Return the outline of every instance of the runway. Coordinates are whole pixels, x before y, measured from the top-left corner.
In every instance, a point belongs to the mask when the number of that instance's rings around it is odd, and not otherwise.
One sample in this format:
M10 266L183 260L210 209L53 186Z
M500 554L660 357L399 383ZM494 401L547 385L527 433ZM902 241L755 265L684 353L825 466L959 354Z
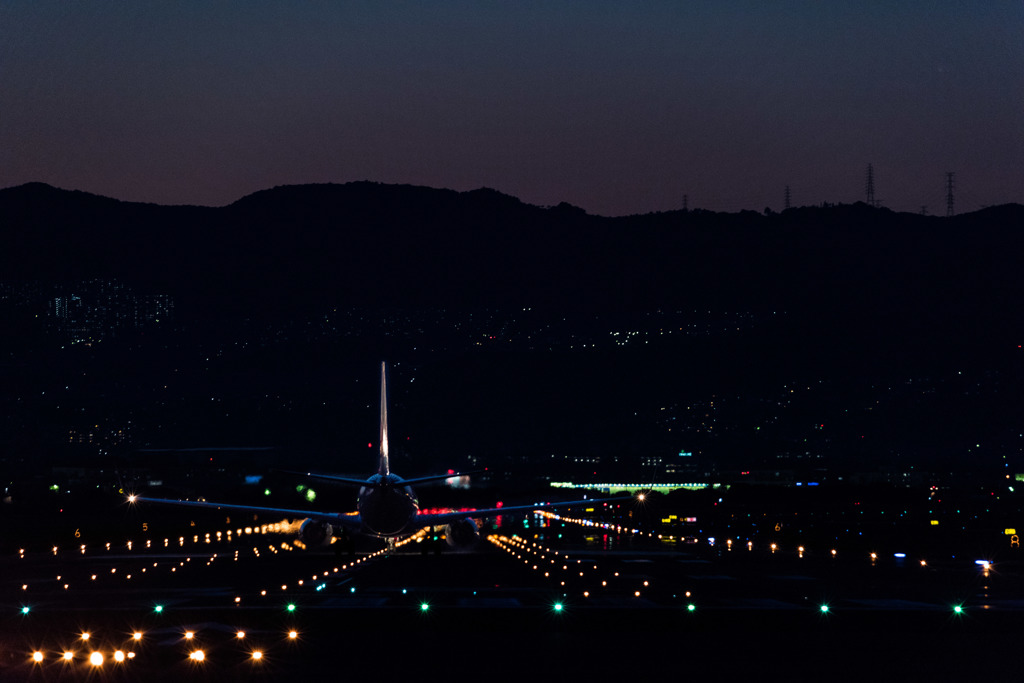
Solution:
M883 652L890 665L901 667L924 649L933 653L914 670L951 672L961 666L951 653L967 650L1000 668L1023 630L1019 566L1007 561L984 571L971 563L868 561L815 552L667 541L630 532L598 533L570 522L532 517L508 521L471 550L436 552L430 538L391 549L381 540L361 539L352 555L336 555L331 548L301 551L283 534L198 528L192 536L141 539L80 547L10 551L0 559L2 602L0 676L5 680L76 680L98 676L131 680L142 677L233 680L303 676L312 681L338 674L372 674L381 670L416 675L433 666L496 667L504 674L533 672L543 661L561 673L628 673L634 669L708 671L727 665L728 676L754 675L765 662L785 660L799 671L828 665L837 651ZM867 672L878 659L873 655L838 673ZM88 661L94 651L103 655L102 665Z

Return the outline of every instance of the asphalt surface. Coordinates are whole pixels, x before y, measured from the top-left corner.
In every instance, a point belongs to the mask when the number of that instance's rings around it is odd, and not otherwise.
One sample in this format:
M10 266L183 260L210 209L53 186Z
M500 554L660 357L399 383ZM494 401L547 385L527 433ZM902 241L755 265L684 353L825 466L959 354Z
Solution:
M335 680L355 675L424 676L433 673L506 679L655 674L711 675L733 681L780 670L816 679L978 676L1008 680L1019 672L1017 644L1024 633L1024 603L1020 567L1011 560L984 570L970 561L832 557L828 552L734 548L665 541L630 533L609 533L558 523L524 525L518 519L469 550L441 550L431 540L390 549L378 539L360 539L352 553L294 549L288 534L233 534L229 541L224 530L198 528L188 537L141 539L64 548L12 550L0 557L0 677L4 680ZM93 651L104 655L101 666L87 661ZM123 663L112 660L117 650L126 654ZM202 649L203 661L189 658Z

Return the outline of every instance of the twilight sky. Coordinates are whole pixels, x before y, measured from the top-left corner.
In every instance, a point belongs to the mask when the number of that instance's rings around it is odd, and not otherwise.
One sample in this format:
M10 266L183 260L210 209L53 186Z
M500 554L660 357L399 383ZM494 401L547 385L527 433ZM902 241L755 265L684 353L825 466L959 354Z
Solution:
M3 0L0 4L0 188L36 180L128 200L175 204L224 205L257 190L284 184L370 180L467 190L486 185L540 206L567 201L596 214L618 215L680 208L685 193L690 207L729 211L783 207L784 186L790 185L793 205L863 200L866 165L874 165L876 197L895 210L945 212L945 171L956 171L957 211L1024 200L1024 3L1019 0L883 0L531 1L199 2Z

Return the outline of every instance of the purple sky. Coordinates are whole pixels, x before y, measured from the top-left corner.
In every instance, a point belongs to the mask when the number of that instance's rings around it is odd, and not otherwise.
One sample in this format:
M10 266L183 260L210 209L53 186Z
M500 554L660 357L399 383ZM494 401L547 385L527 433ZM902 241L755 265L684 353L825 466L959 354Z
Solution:
M618 215L680 208L685 193L691 207L726 210L782 208L784 187L790 185L793 205L862 200L866 165L874 165L876 197L892 209L945 214L945 171L956 171L957 210L1024 200L1024 4L1019 0L857 0L657 2L588 1L346 2L134 2L7 0L0 4L0 188L35 180L134 201L223 205L256 190L284 184L370 180L467 190L486 185L541 206L567 201L595 214Z

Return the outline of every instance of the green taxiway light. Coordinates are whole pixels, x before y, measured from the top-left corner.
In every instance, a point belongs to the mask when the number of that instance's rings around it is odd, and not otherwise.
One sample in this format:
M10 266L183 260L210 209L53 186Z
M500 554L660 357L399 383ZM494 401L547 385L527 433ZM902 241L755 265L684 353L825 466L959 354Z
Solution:
M30 607L26 606L23 606L21 609L21 613L24 614L28 614L30 611Z
M164 609L162 605L157 605L154 607L154 611L157 613L161 613L163 610Z
M691 603L690 602L687 606L687 611L692 612L694 612L696 608L695 604Z
M561 603L554 603L553 608L555 612L561 612L563 609L563 604Z
M424 602L420 604L420 608L421 612L426 612L428 611L430 607L428 603Z
M828 613L830 607L826 604L822 604L819 609L821 613Z
M958 614L962 614L963 610L963 609L962 605L955 605L953 608L954 613L960 615Z
M293 603L289 603L287 606L287 611L292 612L294 612L297 606Z

